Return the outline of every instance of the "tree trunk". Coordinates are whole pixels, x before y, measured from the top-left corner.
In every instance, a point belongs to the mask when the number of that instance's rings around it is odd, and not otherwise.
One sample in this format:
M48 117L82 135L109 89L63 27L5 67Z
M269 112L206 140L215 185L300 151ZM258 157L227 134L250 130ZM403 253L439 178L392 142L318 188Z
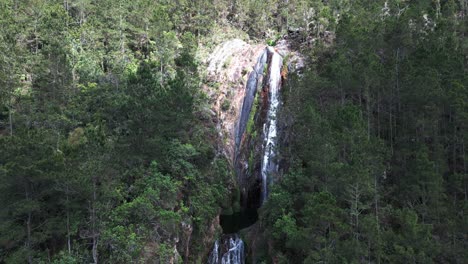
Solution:
M374 181L374 187L375 195L374 193L375 207L375 215L377 230L377 237L378 235L377 241L380 241L380 232L379 213L379 200L378 193L379 195L378 188L378 178L377 174L375 174ZM377 260L377 264L381 263L380 262L380 254L377 249L376 256Z
M359 106L360 116L361 121L363 118L362 101L362 92L361 87L358 94L359 98L359 102L360 108Z
M13 136L13 121L12 114L11 105L9 108L9 124L10 132L10 136Z
M340 82L341 99L341 106L344 106L345 104L345 92L344 88L342 84L342 82L340 79L339 84Z
M162 88L163 84L163 61L161 58L160 72L161 76L160 77L160 85Z
M389 118L390 134L390 145L391 153L392 157L394 153L394 149L393 144L394 146L393 139L393 125L392 114L392 110L390 107Z
M9 119L9 128L10 136L13 136L13 117L12 112L13 104L12 99L12 95L11 93L8 97L9 103L8 109ZM12 75L9 76L9 81L7 85L8 88L11 89L12 89L13 85ZM14 68L14 67L15 66L11 67Z
M396 85L395 83L397 101L397 107L399 113L401 110L401 106L399 98L400 98L400 94L399 77L399 62L400 52L400 48L398 48L396 54L396 69L395 67L396 73ZM394 96L392 93L392 97ZM392 100L393 102L393 97Z
M98 239L96 213L97 189L96 183L96 179L97 178L93 177L93 198L91 212L92 235L92 251L93 263L96 264L98 263L98 247L97 249L98 243Z
M31 250L32 252L31 233L31 229L32 231L31 225L32 213L29 209L27 216L26 224L27 234L26 249L27 247L27 255L28 263L31 264L33 263L32 259ZM25 190L25 196L27 201L30 201L30 195L29 193L27 184L26 183Z
M71 239L70 224L70 220L69 203L69 188L67 184L66 191L67 191L66 195L67 209L66 213L67 221L67 245L68 253L71 254Z
M26 243L28 252L27 255L28 259L28 263L30 264L34 263L32 262L31 247L32 247L31 242L31 212L28 212L27 225L27 241Z
M466 155L465 150L464 143L462 140L462 148L463 162L463 166L465 178L464 185L464 193L465 203L468 199L467 190L467 182L466 178L467 172L466 159Z
M371 118L370 101L370 93L369 89L370 89L367 85L365 90L366 96L366 102L367 120L367 139L370 140L371 126Z
M456 154L457 136L456 128L456 124L454 118L452 118L453 126L453 138L452 155L452 159L453 159L452 163L453 169L453 173L456 174L457 172Z

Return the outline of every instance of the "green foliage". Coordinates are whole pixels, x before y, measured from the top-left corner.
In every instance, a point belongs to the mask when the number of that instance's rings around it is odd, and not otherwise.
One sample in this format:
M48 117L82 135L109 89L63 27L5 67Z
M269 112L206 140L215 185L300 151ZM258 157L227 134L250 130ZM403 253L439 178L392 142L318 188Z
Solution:
M256 93L255 96L254 101L252 105L252 110L249 115L249 118L247 124L246 131L248 135L252 135L252 138L255 138L256 130L254 126L255 126L255 117L257 112L259 108L259 95L258 97Z
M3 1L0 5L0 40L2 63L0 67L1 100L0 129L0 176L1 202L7 204L0 211L0 258L8 263L43 262L66 263L166 261L174 256L174 237L186 235L180 231L183 222L198 231L192 241L202 241L206 226L230 200L229 186L233 179L226 162L214 156L215 131L208 128L193 114L195 98L199 97L198 63L194 58L198 47L197 36L210 29L212 10L186 1L180 4L139 0L130 4L123 1ZM197 7L197 17L185 16L192 7ZM201 246L192 242L191 249Z
M231 103L229 99L224 99L223 104L222 102L221 109L224 111L228 111L230 109L231 105Z
M58 1L35 0L31 1L0 1L0 224L0 263L99 263L166 262L174 258L175 248L188 264L203 259L206 248L204 242L215 217L223 210L239 211L239 191L229 162L218 154L217 135L213 124L198 114L209 102L200 88L199 65L204 58L196 58L199 47L211 48L228 38L256 39L273 46L287 31L296 32L302 53L312 61L300 79L289 74L282 93L284 100L279 119L281 146L279 157L285 172L272 189L267 203L261 210L261 227L270 237L268 252L277 263L355 263L360 262L463 263L468 257L466 251L466 161L468 82L466 71L467 46L466 35L467 6L464 1L304 1L155 1L146 0ZM254 120L258 106L257 98L247 125L247 133L257 138ZM228 112L231 102L225 99L220 108ZM256 152L249 156L249 167L254 168ZM182 245L188 241L186 230L191 230L190 245Z
M458 48L464 40L459 36L454 37L453 30L467 31L461 27L465 20L452 15L454 6L450 2L438 3L389 1L385 3L357 1L353 2L333 1L329 6L313 3L302 3L313 8L319 15L312 19L316 25L337 25L334 46L317 46L311 55L315 62L300 78L288 78L280 121L291 129L282 132L281 138L288 139L280 151L290 169L272 191L261 217L267 231L272 233L273 259L284 259L296 263L315 263L319 262L350 263L366 262L383 263L403 262L424 263L445 262L462 263L466 254L461 253L467 242L462 237L464 224L452 224L466 217L460 217L466 204L461 185L454 183L460 174L466 175L464 145L466 133L460 131L466 127L461 118L466 115L466 109L460 109L452 94L456 89L458 98L465 98L467 81L463 64L458 58L466 56L466 51ZM338 20L334 13L340 9L344 10Z
M272 47L276 46L277 41L280 40L281 36L279 34L275 36L273 36L275 37L271 39L267 39L267 45Z

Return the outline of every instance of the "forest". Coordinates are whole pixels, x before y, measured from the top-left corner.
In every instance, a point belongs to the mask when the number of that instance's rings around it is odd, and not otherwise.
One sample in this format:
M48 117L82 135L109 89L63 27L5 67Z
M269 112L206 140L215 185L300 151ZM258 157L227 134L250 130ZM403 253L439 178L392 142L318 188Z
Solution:
M468 0L132 0L0 0L0 263L205 263L214 264L275 263L466 263L468 256L468 179L466 142L468 138ZM288 70L288 55L282 57L280 102L275 120L275 158L278 168L268 183L268 198L255 208L254 224L239 231L244 250L241 261L221 262L211 252L223 235L223 217L239 214L252 207L241 201L245 195L237 166L226 149L229 141L220 127L225 115L239 116L235 104L243 100L232 95L233 83L216 83L207 72L207 59L218 46L232 39L240 39L249 45L274 46L284 40L304 58L305 66L299 71ZM256 95L241 146L247 145L245 170L264 167L259 146L266 140L264 117L268 91L265 87ZM253 64L241 69L240 84L252 69ZM224 72L236 58L229 57L219 68ZM213 96L233 96L214 105ZM261 70L268 76L272 63Z

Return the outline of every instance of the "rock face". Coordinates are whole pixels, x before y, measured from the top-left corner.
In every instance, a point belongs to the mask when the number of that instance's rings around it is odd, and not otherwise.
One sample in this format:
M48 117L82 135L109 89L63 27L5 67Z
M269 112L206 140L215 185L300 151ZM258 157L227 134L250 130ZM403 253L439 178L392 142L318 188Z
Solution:
M239 150L240 144L243 136L247 127L248 120L250 115L255 98L257 91L260 87L262 83L264 75L264 69L266 65L268 57L268 53L266 49L265 49L258 58L256 63L249 75L246 85L244 98L236 131L236 150L235 148L236 154Z
M208 82L204 85L204 89L209 98L211 104L211 108L216 116L218 133L221 139L219 149L228 159L233 166L235 155L235 140L237 132L237 127L242 105L246 91L245 87L250 73L259 55L263 52L264 45L251 45L239 39L234 39L225 42L215 48L206 61L207 65L207 78Z
M304 68L306 64L304 56L300 53L292 48L292 42L287 39L280 39L276 44L275 49L283 58L287 60L286 63L288 70L289 73L298 73L300 74ZM286 77L288 76L284 76L282 77Z
M216 118L218 132L221 139L219 146L219 150L224 154L233 165L236 158L236 145L239 146L241 138L238 136L243 134L245 130L248 116L247 112L250 112L253 104L255 94L259 88L261 89L267 56L266 45L257 44L253 45L239 39L233 39L224 42L213 49L207 59L205 59L206 67L206 81L203 88L209 98L211 110ZM283 58L287 57L288 72L300 72L305 65L303 57L297 52L293 51L290 47L290 43L285 39L281 39L274 48Z

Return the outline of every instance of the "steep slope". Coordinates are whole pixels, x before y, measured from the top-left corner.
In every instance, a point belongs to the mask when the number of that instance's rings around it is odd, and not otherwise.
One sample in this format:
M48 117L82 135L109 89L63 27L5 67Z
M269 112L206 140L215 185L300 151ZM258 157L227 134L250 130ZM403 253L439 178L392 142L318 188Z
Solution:
M238 85L244 85L243 89L234 89L233 98L235 103L227 114L220 104L220 100L228 100L226 96L230 92L229 87L230 81L239 76L239 69L245 70L247 62L253 63L253 59L239 58L235 55L242 55L251 50L251 46L240 40L230 40L218 46L210 57L208 67L209 77L225 82L217 86L225 91L214 100L214 109L218 114L218 127L220 136L230 136L224 139L222 147L224 154L231 158L236 173L237 183L240 194L240 203L240 212L222 216L221 223L225 235L215 242L208 261L210 264L227 263L243 264L245 260L244 244L237 234L230 233L252 225L257 219L257 210L267 198L269 184L275 176L278 169L276 157L277 127L277 113L280 106L280 92L282 80L286 77L289 65L293 70L304 64L299 56L295 55L294 64L288 65L287 61L283 61L283 56L287 58L293 53L288 49L288 43L284 40L277 48L265 47L258 53L256 61L248 75L247 81L241 81ZM232 61L241 64L231 65ZM281 50L282 56L277 50ZM247 75L243 75L244 80Z

